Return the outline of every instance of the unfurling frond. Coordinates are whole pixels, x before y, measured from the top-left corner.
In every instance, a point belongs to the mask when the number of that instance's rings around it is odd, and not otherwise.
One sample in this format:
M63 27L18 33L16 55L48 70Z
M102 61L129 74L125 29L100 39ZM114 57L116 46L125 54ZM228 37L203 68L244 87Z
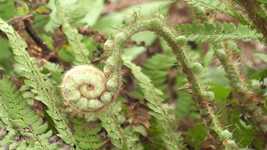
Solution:
M245 25L239 25L223 23L224 24L212 23L214 24L205 23L203 24L187 24L179 25L178 24L177 29L180 34L177 38L178 42L180 40L187 40L201 42L220 42L226 40L240 40L260 39L262 36L258 33L247 26Z

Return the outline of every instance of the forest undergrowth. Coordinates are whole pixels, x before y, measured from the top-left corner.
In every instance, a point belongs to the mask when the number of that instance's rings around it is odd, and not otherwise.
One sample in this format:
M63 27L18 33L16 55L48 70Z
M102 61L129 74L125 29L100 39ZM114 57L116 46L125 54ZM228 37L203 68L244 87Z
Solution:
M267 150L267 106L267 4L266 0L110 0L0 0L0 147L9 150L136 150Z

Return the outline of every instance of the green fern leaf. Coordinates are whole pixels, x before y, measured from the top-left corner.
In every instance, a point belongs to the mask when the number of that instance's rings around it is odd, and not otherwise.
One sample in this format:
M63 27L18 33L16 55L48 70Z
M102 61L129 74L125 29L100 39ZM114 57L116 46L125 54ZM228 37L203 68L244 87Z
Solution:
M207 23L203 23L205 24L190 24L178 25L177 28L178 31L181 35L177 37L177 40L183 39L200 42L218 42L226 40L239 40L241 39L245 40L250 39L258 39L263 37L255 31L249 28L248 26L244 25L237 25L224 23L224 24L215 23L211 24Z
M62 25L63 31L65 34L71 47L72 48L67 50L75 57L75 59L74 64L78 65L81 64L85 64L90 63L89 58L89 50L87 50L85 46L82 42L83 37L78 32L76 28L72 27L72 25L68 22L72 19L68 15L69 12L66 12L66 8L67 10L65 3L69 3L67 2L58 0L54 0L50 2L50 8L55 11L50 15L52 23L55 19L58 25ZM73 2L72 0L71 4ZM78 3L78 2L79 1L75 2ZM72 6L69 7L72 8ZM73 13L72 16L74 16Z
M60 101L59 93L56 93L57 90L55 86L42 74L40 69L34 59L30 57L26 50L27 46L23 39L14 31L15 30L0 18L0 28L7 36L11 45L16 63L16 66L19 71L19 75L20 75L26 78L25 83L31 88L31 92L36 95L35 99L46 105L48 109L47 110L48 115L53 119L56 128L59 133L59 135L63 140L69 144L74 144L75 141L68 127L66 122L60 113L58 107L57 109L56 103Z
M229 14L233 14L233 12L228 6L221 2L219 1L221 0L186 0L186 2L187 2L193 6L203 11L207 9L212 10L214 10L222 12Z
M154 86L165 92L166 90L167 92L167 85L165 84L167 80L168 75L168 71L176 64L176 60L174 55L169 51L164 51L163 53L157 54L156 54L149 59L145 62L143 67L143 71L151 80ZM168 95L164 94L164 98L168 98L166 96Z
M128 149L126 144L126 140L127 140L124 134L123 135L123 130L120 126L121 122L119 118L118 119L118 114L120 113L122 108L121 107L121 103L118 102L114 104L109 108L113 108L112 109L108 109L105 113L101 114L99 118L101 120L101 124L105 129L107 131L108 135L109 136L111 140L113 145L116 147L120 149Z
M137 80L138 84L142 89L144 93L144 96L147 101L147 105L152 111L150 112L152 116L156 118L157 119L157 123L162 132L161 134L161 138L165 145L168 150L172 150L183 149L182 139L178 132L176 134L172 128L168 113L162 106L163 99L162 97L163 93L161 91L154 87L154 86L151 82L151 81L146 75L141 72L141 68L132 63L131 62L131 61L124 58L123 57L123 62L131 71L133 75Z
M100 149L103 145L104 143L101 139L99 135L98 135L101 129L102 129L99 123L94 122L90 123L89 121L89 123L82 119L76 119L74 118L70 120L72 120L74 133L75 138L80 149L87 150L96 150Z
M125 120L124 114L122 112L122 105L121 101L117 100L117 102L110 107L105 113L102 114L101 113L99 118L100 118L102 126L104 127L108 134L112 142L112 143L116 148L126 150L143 150L142 144L141 146L140 143L138 135L135 133L134 132L132 128L127 128L125 129L121 127L122 124Z
M2 106L3 104L4 109L7 113L10 121L14 127L15 128L23 135L25 136L29 136L35 140L35 144L36 144L43 149L55 149L54 145L49 144L48 139L51 135L52 137L52 132L48 130L48 126L34 113L20 94L15 89L10 81L6 79L2 79L4 80L0 80L0 84L1 102Z

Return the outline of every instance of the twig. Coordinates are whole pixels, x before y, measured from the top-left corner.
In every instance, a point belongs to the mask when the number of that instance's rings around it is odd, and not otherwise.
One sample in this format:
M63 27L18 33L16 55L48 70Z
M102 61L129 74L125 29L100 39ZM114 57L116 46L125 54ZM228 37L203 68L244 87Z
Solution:
M44 55L48 54L52 51L51 50L48 46L49 45L46 45L44 41L39 37L37 33L33 28L31 23L30 20L26 19L23 19L23 21L25 25L25 29L30 36L34 41L43 51Z

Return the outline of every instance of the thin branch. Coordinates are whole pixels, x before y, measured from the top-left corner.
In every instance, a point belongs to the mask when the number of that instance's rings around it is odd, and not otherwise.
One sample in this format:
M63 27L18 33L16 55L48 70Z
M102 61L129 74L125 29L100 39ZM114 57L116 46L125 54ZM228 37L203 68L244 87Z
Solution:
M41 38L38 34L33 28L31 23L30 20L26 19L23 20L23 21L25 25L25 29L30 36L34 41L43 51L44 55L46 55L50 53L52 51L48 46Z

